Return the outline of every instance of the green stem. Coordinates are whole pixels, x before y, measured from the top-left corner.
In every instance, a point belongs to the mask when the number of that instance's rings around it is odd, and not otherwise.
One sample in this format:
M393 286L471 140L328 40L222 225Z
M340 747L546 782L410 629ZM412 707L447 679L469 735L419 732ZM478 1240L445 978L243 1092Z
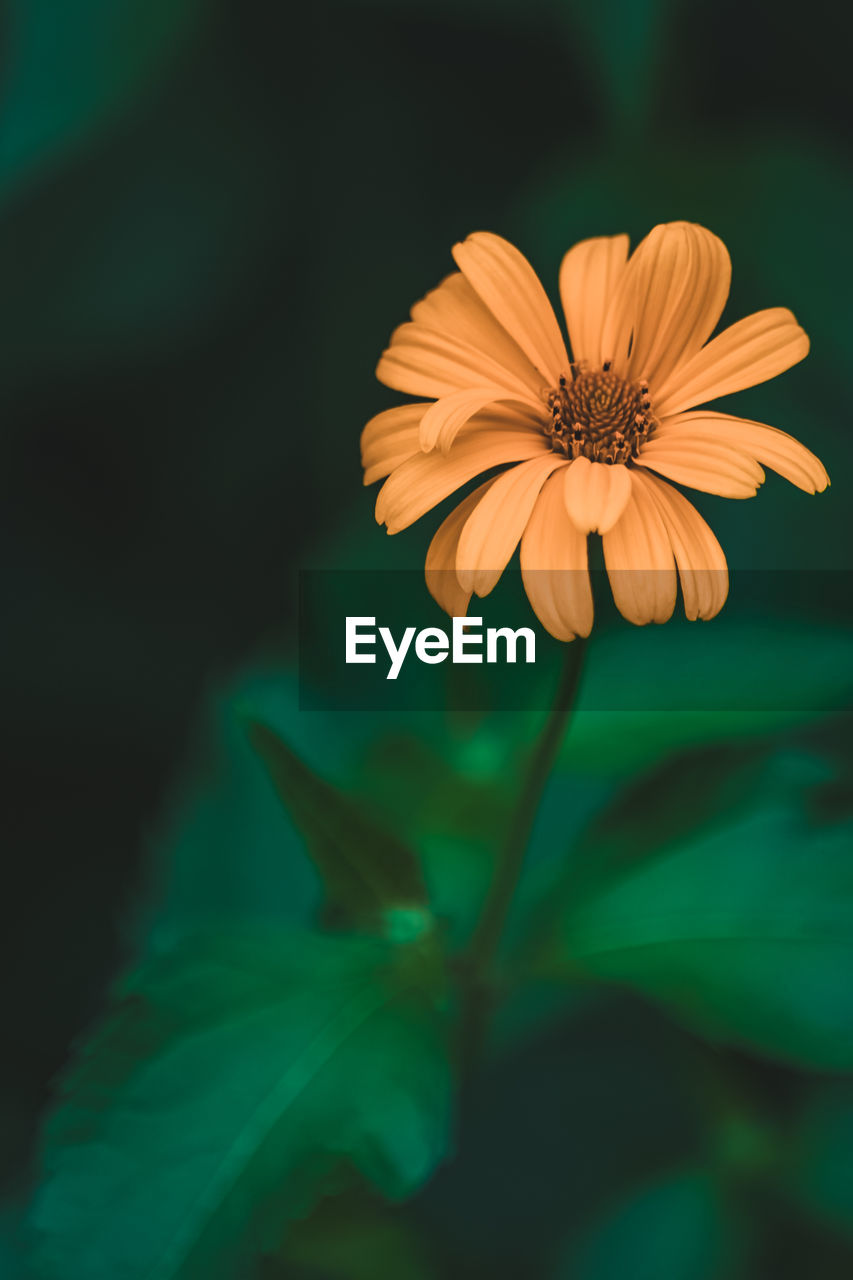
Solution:
M491 971L519 879L533 826L545 788L577 697L586 646L585 638L567 645L561 679L552 707L529 762L522 789L471 944L466 968L469 975L468 1003L463 1021L463 1058L469 1060L478 1051L487 1019L491 1000L489 987Z

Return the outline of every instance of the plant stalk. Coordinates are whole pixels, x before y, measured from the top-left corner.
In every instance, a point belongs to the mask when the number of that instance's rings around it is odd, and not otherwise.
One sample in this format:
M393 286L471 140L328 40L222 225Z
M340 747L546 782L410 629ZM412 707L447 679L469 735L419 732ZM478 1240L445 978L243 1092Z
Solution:
M522 789L470 947L466 966L469 982L462 1032L462 1064L469 1065L479 1055L492 1002L491 972L521 873L532 830L545 788L577 698L587 642L584 637L566 645L566 654L560 681L552 707L529 761Z

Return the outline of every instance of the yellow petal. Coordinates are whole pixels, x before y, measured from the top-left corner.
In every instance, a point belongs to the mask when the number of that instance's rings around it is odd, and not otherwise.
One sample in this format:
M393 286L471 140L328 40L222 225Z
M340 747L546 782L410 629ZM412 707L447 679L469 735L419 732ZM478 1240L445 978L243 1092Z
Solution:
M634 478L636 483L642 485L654 500L670 540L678 569L687 617L691 620L711 618L719 612L727 598L729 582L726 558L713 532L689 500L667 483L650 474L637 471Z
M436 398L461 390L491 385L499 386L511 394L528 395L529 389L498 363L486 354L457 340L410 322L398 327L392 335L390 344L381 357L376 369L377 379L391 388L408 394Z
M460 585L482 597L489 593L496 584L519 542L543 484L552 471L565 465L565 460L550 451L544 456L532 459L505 472L496 478L488 492L469 517L459 540L456 565Z
M681 289L689 254L687 237L682 223L656 225L638 245L633 252L614 295L605 322L603 346L620 376L628 376L638 357L644 361L661 326L661 320L672 299ZM648 370L643 362L642 372L647 374Z
M673 550L665 525L654 502L641 481L637 482L632 470L632 496L620 520L602 539L606 567L616 605L625 618L638 625L667 621L673 612L677 587Z
M663 420L655 430L655 439L688 444L693 441L701 448L707 441L723 443L756 462L775 471L796 486L809 493L822 492L830 482L823 464L814 454L792 436L769 425L706 410L700 410L672 416Z
M651 353L667 333L669 316L678 306L684 291L690 256L690 245L685 223L657 225L636 248L630 262L627 273L633 282L631 326L632 334L631 352L627 368L630 376L651 375Z
M440 447L443 452L447 452L460 430L477 414L491 405L508 398L507 393L500 388L492 386L460 391L442 397L427 408L420 422L419 447L425 451ZM526 407L525 417L532 427L536 427L539 419L544 418L544 409L542 403L531 398L524 403Z
M532 607L545 629L557 639L567 641L590 634L593 622L593 600L588 569L587 539L570 520L566 511L563 492L563 471L557 471L547 479L539 495L521 540L520 557L523 582Z
M606 357L601 348L602 327L608 307L627 260L629 241L625 234L585 240L573 246L563 257L559 278L560 294L567 325L573 358L577 362L584 360L594 367L600 365Z
M571 519L582 534L597 531L601 533L607 532L619 519L631 495L631 480L627 467L620 464L601 464L582 456L570 463L565 473L564 498L567 511Z
M560 375L568 372L568 357L554 312L538 277L525 257L509 242L491 233L477 232L452 249L457 264L479 297L550 385L556 384Z
M644 312L639 313L631 364L635 376L646 374L651 382L658 385L666 379L674 368L692 358L709 338L719 320L728 297L731 278L731 264L728 252L722 241L697 223L668 224L674 230L681 229L686 239L687 259L683 274L671 283L658 326L647 329L647 318ZM644 357L642 350L644 342L648 349Z
M448 276L441 284L413 306L410 312L411 318L417 324L481 352L504 368L519 385L527 387L532 394L539 395L543 386L543 377L483 302L462 274L457 271Z
M667 378L675 366L690 359L708 338L721 315L729 290L731 271L729 255L721 240L696 223L676 222L656 226L634 251L612 300L602 342L603 356L612 355L617 373L635 379L646 376L653 388Z
M420 450L420 422L430 403L419 402L398 406L375 415L364 427L361 438L361 462L365 469L364 484L368 485L387 475L404 461Z
M540 455L554 456L541 433L532 431L482 428L458 439L448 455L435 452L416 454L393 471L379 492L376 505L376 522L387 524L389 533L396 533L407 527L471 479L493 467L534 458Z
M724 330L689 360L679 365L663 383L653 389L654 410L659 417L668 416L728 394L756 385L778 375L804 358L809 349L809 340L791 312L784 308L771 308L746 317Z
M427 552L425 567L426 586L435 600L450 616L465 616L470 601L471 591L462 589L456 573L456 560L459 538L468 517L494 481L488 481L476 489L449 514L436 531Z
M751 458L733 448L725 442L703 439L684 441L655 436L644 445L635 461L639 466L648 467L669 479L701 491L735 499L752 498L765 478L762 468Z

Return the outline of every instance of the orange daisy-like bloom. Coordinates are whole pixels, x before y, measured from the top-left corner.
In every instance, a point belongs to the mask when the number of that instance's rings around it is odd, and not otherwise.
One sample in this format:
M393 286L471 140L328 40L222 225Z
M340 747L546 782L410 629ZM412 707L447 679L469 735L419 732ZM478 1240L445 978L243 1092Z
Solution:
M572 352L571 359L544 288L523 254L492 233L474 233L452 250L458 269L411 309L411 321L396 328L376 370L378 379L393 389L424 398L380 413L365 426L361 445L366 484L388 476L377 498L376 517L392 534L402 530L477 476L502 468L461 501L439 527L426 554L428 588L448 614L464 615L473 592L482 597L493 589L519 543L523 581L533 609L549 633L564 641L590 633L593 615L586 537L598 531L615 602L624 617L636 624L667 621L674 608L678 575L689 619L713 617L729 592L726 559L716 537L694 507L669 481L732 498L752 497L769 467L808 493L824 490L829 481L822 463L794 438L776 428L696 407L774 377L805 357L810 343L789 309L774 308L754 313L710 339L728 296L731 270L728 252L720 239L695 223L677 222L656 226L629 257L627 235L584 240L568 251L561 264L559 286Z

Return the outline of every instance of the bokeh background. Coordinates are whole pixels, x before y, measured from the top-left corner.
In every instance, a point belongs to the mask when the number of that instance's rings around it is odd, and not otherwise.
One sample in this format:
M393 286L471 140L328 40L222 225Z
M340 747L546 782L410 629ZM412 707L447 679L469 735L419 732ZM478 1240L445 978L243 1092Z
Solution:
M712 964L713 982L692 953L655 976L607 972L620 986L566 997L557 960L509 1003L491 1067L461 1104L456 1155L410 1208L390 1213L375 1199L331 1201L266 1268L271 1277L469 1276L849 1277L853 1260L853 1015L843 1002L851 960L851 876L843 877L850 790L850 359L852 324L849 14L827 0L813 0L806 16L748 0L524 0L339 0L294 7L261 0L6 0L0 11L0 366L3 622L0 632L5 836L0 910L4 1051L0 1060L0 1177L9 1207L0 1227L0 1273L17 1275L16 1210L35 1175L36 1133L71 1044L103 1007L106 990L148 926L223 908L303 916L317 899L310 865L233 721L234 702L252 698L323 773L360 794L432 859L440 909L463 935L503 816L505 780L533 726L522 716L459 722L399 713L299 716L293 684L297 569L417 565L430 531L383 539L361 484L357 439L363 421L395 399L372 379L374 363L391 329L450 266L450 245L473 229L493 229L520 245L548 283L576 238L628 230L635 242L657 220L699 220L726 240L735 268L727 320L769 305L790 305L813 340L809 360L771 385L739 396L732 409L791 431L822 456L834 488L812 500L771 475L755 502L698 499L736 567L775 573L773 639L757 643L754 618L650 633L613 632L599 679L624 682L639 664L663 701L615 718L589 713L564 752L537 828L530 885L552 882L570 846L656 849L716 831L720 843L671 894L749 852L758 901L773 901L775 859L791 856L790 912L809 899L831 935L816 967L770 950L745 1004ZM706 653L719 682L719 715L679 714L683 647L693 679ZM785 616L785 571L819 573L818 604L804 609L799 587ZM748 705L771 653L779 714ZM834 840L831 871L818 855L809 881L802 850ZM801 1013L770 1006L772 993L796 988Z

